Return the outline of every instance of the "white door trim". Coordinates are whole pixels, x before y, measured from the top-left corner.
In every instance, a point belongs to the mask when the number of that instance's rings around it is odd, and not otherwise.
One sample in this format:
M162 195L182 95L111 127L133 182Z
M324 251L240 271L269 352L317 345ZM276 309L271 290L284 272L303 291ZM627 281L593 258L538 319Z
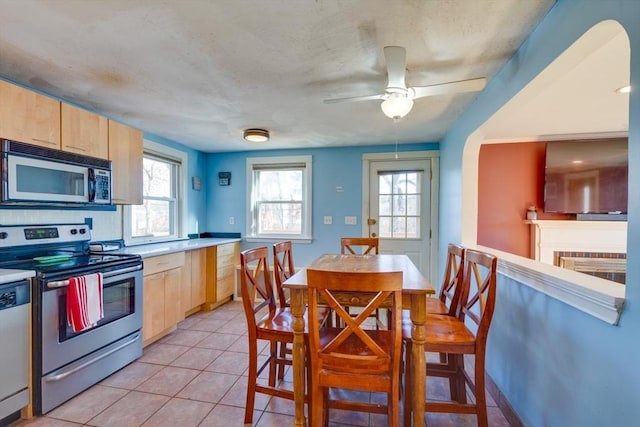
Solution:
M431 224L431 237L429 240L430 250L429 269L429 278L434 288L439 288L438 255L438 235L439 223L438 219L439 205L439 150L431 150L427 151L394 152L384 153L364 153L362 159L362 217L361 225L362 227L361 236L368 236L368 231L366 219L370 217L369 212L369 176L370 162L375 161L414 160L423 159L430 160L432 175L430 182L431 190L430 210Z

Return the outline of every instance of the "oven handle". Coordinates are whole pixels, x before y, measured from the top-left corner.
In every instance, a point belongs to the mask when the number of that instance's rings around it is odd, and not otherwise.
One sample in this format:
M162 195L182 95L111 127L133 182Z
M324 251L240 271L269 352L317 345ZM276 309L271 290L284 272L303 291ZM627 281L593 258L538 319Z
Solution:
M139 331L132 339L127 341L108 351L71 369L62 373L56 375L50 376L46 376L45 379L46 382L52 382L61 380L84 368L134 343L140 338L140 333Z
M131 267L123 269L112 271L103 274L103 278L107 278L127 273L142 269L138 264L138 266ZM52 281L47 283L47 287L50 289L59 288L65 287L69 285L69 280L63 280L61 281Z

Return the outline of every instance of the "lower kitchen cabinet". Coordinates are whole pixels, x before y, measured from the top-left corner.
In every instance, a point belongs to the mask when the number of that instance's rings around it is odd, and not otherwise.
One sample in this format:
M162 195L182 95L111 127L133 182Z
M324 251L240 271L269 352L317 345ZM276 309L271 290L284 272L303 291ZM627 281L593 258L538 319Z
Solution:
M202 304L204 304L206 299L206 286L207 282L206 277L206 266L207 248L193 250L186 252L185 259L184 273L181 294L181 304L183 313L189 315L200 310Z
M233 242L207 248L207 254L206 267L207 271L206 300L205 308L212 309L230 300L234 293L235 279L235 268L239 263L239 250L240 246L239 242Z
M185 263L185 253L181 252L144 259L143 296L143 340L144 346L155 341L173 330L179 321L184 320L184 312L181 305L183 276L183 271Z

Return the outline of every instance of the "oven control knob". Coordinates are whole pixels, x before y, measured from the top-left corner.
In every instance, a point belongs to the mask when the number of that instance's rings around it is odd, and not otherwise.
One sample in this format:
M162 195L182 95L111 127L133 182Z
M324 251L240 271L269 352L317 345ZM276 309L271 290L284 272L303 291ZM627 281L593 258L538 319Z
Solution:
M79 228L79 232L80 234L84 234L86 233L86 229L82 228L80 230Z
M76 229L71 229L70 232L72 235L76 235L78 232L78 230Z
M8 233L6 232L0 232L0 239L6 239L8 237Z

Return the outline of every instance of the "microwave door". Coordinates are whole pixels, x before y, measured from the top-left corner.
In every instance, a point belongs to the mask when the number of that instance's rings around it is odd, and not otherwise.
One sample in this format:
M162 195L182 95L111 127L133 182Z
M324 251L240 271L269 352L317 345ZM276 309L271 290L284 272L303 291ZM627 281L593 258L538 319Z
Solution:
M7 160L8 164L7 184L8 196L8 201L41 202L58 202L85 203L89 202L88 189L88 168L62 163L13 155L9 155Z

